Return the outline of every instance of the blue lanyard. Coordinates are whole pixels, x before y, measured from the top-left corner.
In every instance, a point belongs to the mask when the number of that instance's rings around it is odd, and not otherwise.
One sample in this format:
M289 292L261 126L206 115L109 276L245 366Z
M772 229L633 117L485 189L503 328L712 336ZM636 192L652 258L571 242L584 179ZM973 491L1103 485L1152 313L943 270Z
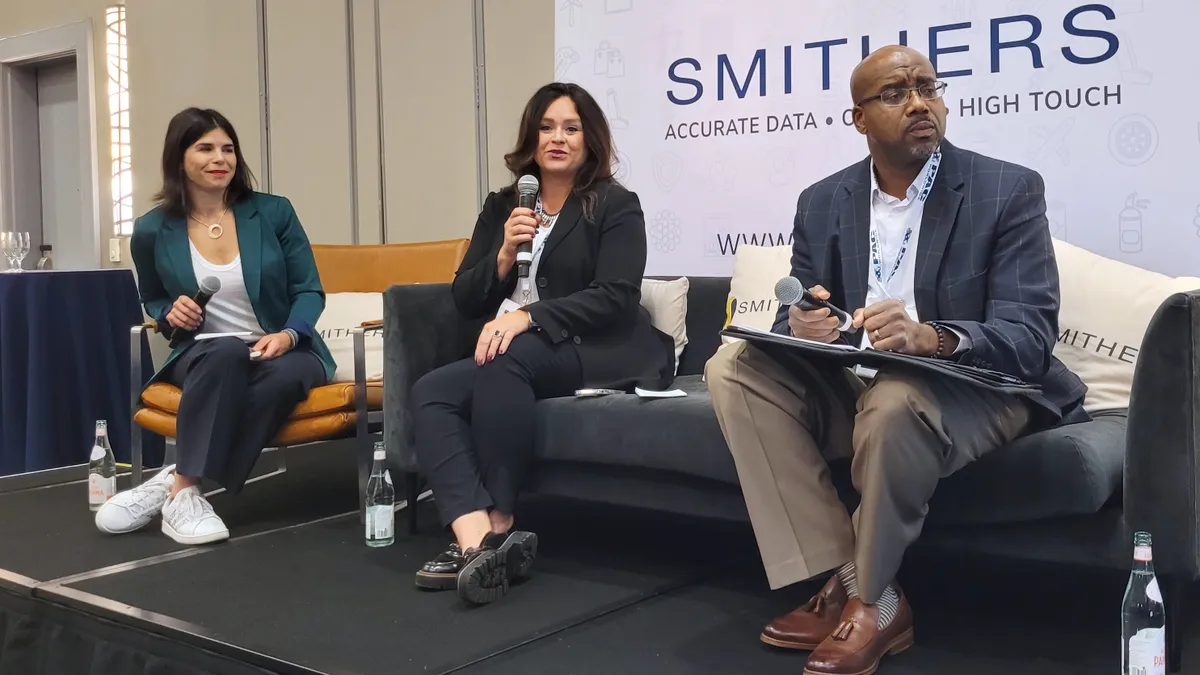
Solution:
M899 250L886 280L883 278L882 267L882 255L875 227L870 227L870 242L872 271L881 288L886 289L894 276L901 266L907 251L913 231L911 223L907 228L901 243ZM922 189L917 198L921 202L925 202L931 190L940 166L941 154L939 149L930 158Z

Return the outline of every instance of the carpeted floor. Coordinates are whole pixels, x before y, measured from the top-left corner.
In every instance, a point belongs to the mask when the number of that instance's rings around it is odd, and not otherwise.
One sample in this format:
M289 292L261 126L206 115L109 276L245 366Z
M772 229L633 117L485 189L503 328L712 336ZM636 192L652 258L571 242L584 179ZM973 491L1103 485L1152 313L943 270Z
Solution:
M298 454L290 459L287 479L273 478L252 486L236 501L220 495L214 500L234 532L234 539L194 555L71 583L70 587L193 624L212 637L323 672L353 674L579 675L646 674L662 675L799 674L806 654L766 647L757 638L765 621L802 603L818 584L812 583L769 592L750 530L745 524L721 523L559 500L533 499L523 505L521 526L539 533L541 550L534 576L499 603L481 608L466 607L453 593L430 593L413 587L413 571L447 544L431 504L422 505L423 534L410 538L402 528L395 545L382 549L366 548L357 515L352 461L330 462L328 456ZM988 559L964 559L913 552L900 578L917 614L917 645L885 662L880 675L1093 675L1119 670L1119 608L1127 577L1119 573ZM125 537L106 537L95 531L79 484L0 496L0 542L20 544L0 546L0 567L45 580L178 549L154 527ZM1200 612L1193 612L1187 640L1188 672L1200 672ZM53 601L54 587L42 590Z
M149 567L72 584L75 588L197 624L219 638L317 670L371 674L442 673L710 575L730 562L730 550L746 551L749 532L721 534L721 542L740 541L736 549L705 550L704 536L712 531L709 524L657 515L635 515L583 509L560 504L531 505L522 524L540 534L541 544L535 575L498 604L477 608L467 606L453 593L433 593L413 587L413 573L449 541L436 529L432 504L423 508L425 534L412 538L403 535L393 546L381 549L366 548L357 514L225 545L219 552L169 561Z
M0 567L39 581L47 581L96 569L185 549L162 534L158 521L140 531L119 536L104 535L95 528L94 513L87 509L86 482L81 482L0 494L0 551ZM237 499L223 492L210 499L231 530L233 538L307 522L358 508L356 469L351 455L333 461L326 453L332 446L289 449L287 473L248 485ZM127 476L117 489L126 488Z
M878 675L1098 675L1119 672L1119 609L1126 579L1121 574L1084 572L1069 568L942 560L909 566L903 579L917 618L915 647L884 661ZM798 605L817 588L813 583L775 592L768 591L760 569L742 564L711 580L667 594L520 648L459 672L463 675L609 675L613 673L668 675L797 675L802 672L807 653L764 646L757 638L765 621ZM1184 672L1200 673L1200 613L1192 613L1189 635L1191 661ZM1033 580L1052 588L1035 590Z

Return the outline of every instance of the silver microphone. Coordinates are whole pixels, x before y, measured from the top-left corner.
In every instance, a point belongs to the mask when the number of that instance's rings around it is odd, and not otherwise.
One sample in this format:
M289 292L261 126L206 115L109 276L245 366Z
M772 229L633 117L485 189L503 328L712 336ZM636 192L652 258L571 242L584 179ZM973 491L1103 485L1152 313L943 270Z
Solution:
M531 209L535 209L539 187L539 182L535 176L527 174L521 177L517 182L518 198L518 207ZM533 258L532 243L527 241L520 244L518 248L517 260L518 278L524 278L528 277Z
M845 332L851 330L853 319L852 315L822 299L818 298L802 285L800 281L794 277L789 276L779 279L774 288L775 297L781 305L795 305L805 310L813 310L821 308L829 308L831 316L838 318L842 322L838 327L838 331Z

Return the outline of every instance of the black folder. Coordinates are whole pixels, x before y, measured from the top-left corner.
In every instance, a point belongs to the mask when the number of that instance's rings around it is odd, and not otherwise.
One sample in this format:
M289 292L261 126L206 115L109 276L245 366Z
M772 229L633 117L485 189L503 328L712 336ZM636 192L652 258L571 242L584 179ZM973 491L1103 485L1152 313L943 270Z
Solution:
M1028 383L1016 377L1003 372L966 365L949 360L861 348L843 343L825 344L747 327L732 325L722 331L722 335L753 342L765 351L794 356L800 356L813 361L818 360L846 367L858 365L877 370L888 367L912 368L949 377L991 390L1017 395L1035 393L1041 390L1040 385Z

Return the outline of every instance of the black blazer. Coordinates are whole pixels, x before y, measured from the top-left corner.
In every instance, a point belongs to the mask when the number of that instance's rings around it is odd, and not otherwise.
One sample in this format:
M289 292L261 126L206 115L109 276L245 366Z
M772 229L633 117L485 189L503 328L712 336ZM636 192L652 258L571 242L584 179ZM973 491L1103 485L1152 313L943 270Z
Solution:
M584 218L581 198L574 194L566 201L543 249L535 279L539 299L525 308L553 344L571 340L578 348L585 386L629 390L636 386L663 390L673 382L675 362L673 339L652 326L649 313L639 304L647 254L645 223L638 196L616 183L598 185L593 218ZM459 312L469 319L492 318L506 298L510 297L518 284L515 266L504 279L497 278L497 257L504 238L504 225L518 201L511 187L489 195L478 218L471 241L451 287Z
M1030 396L1050 424L1088 420L1082 406L1087 386L1051 354L1058 335L1059 279L1047 217L1044 181L1036 171L964 150L942 141L942 165L926 203L915 253L915 302L920 319L954 327L970 337L972 348L958 357L963 363L1005 372L1042 386L1042 393ZM793 233L792 274L806 286L821 285L831 292L830 302L852 313L865 304L870 262L869 240L871 185L869 157L813 185L800 195ZM773 330L787 334L787 306L780 308Z

